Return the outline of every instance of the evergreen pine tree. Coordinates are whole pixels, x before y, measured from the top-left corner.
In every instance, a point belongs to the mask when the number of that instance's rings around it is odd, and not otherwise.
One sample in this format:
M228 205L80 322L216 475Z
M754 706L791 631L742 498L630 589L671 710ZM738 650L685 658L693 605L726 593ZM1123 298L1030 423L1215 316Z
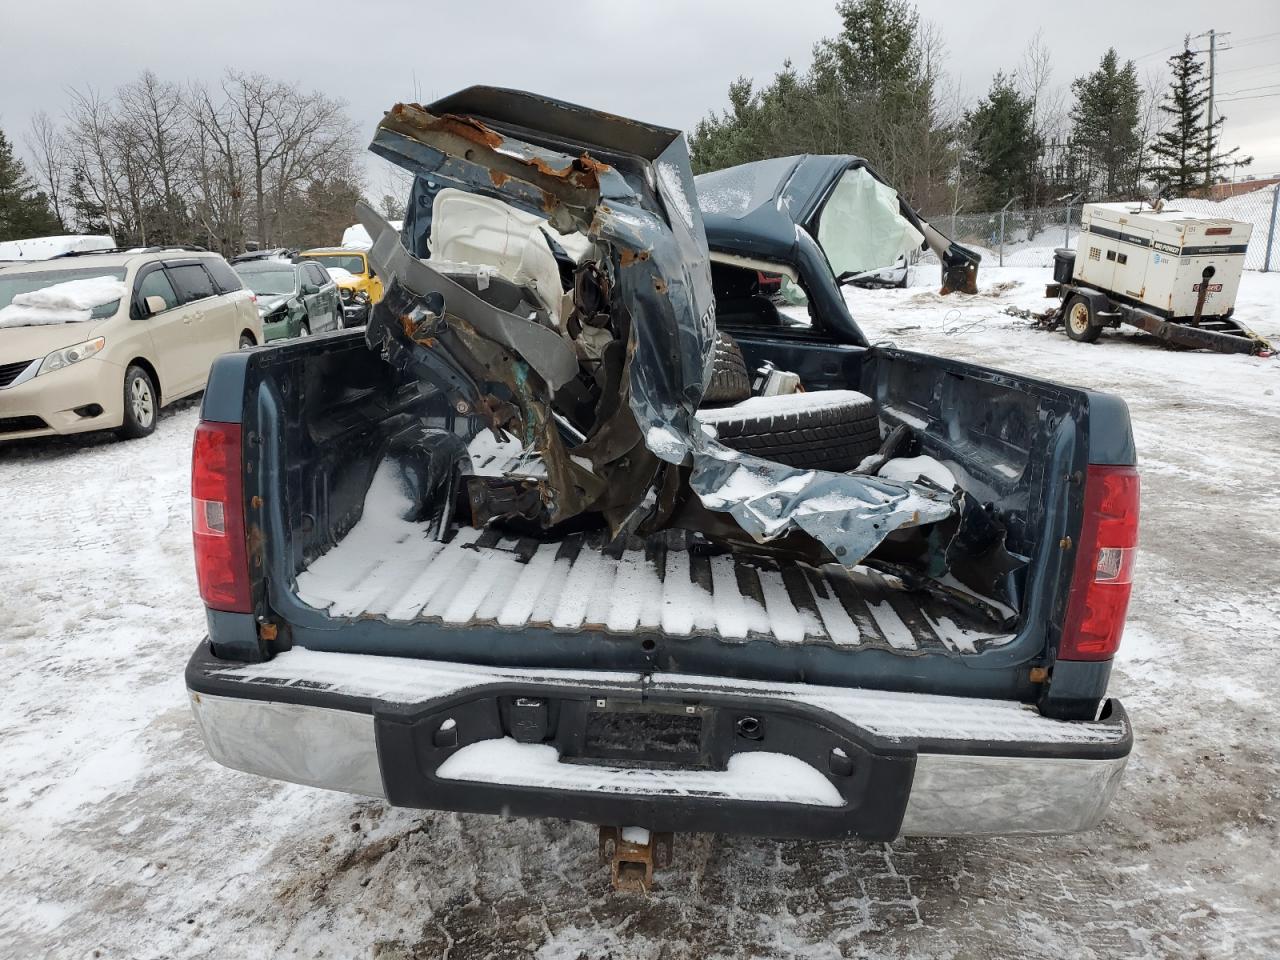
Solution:
M1170 118L1168 127L1160 133L1150 147L1153 160L1148 172L1163 196L1185 196L1204 178L1205 126L1208 95L1202 67L1187 38L1182 52L1168 59L1172 73L1169 90L1159 109Z
M1082 188L1104 197L1116 197L1136 189L1139 176L1138 157L1141 145L1139 130L1139 108L1141 97L1135 64L1128 60L1122 67L1115 49L1111 48L1104 55L1097 70L1073 81L1072 88L1078 98L1072 112L1072 139L1077 150L1082 155L1083 177Z
M953 133L940 119L936 101L937 57L930 55L930 37L909 0L837 0L836 9L843 27L838 34L815 43L813 66L807 71L797 71L788 61L768 84L758 87L742 76L728 87L729 110L710 114L698 123L690 139L693 167L698 173L771 157L803 153L852 153L866 158L881 175L918 203L927 202L927 192L943 182L954 161Z
M836 7L844 29L834 38L820 41L815 50L815 60L820 69L825 64L836 70L847 88L876 98L889 112L888 121L905 120L900 111L908 109L927 79L921 68L922 52L918 43L919 19L914 7L901 0L839 0Z
M1253 157L1240 155L1238 146L1226 151L1220 150L1220 130L1226 118L1219 112L1206 134L1202 136L1202 149L1200 153L1201 167L1203 171L1203 181L1206 186L1225 178L1222 176L1228 168L1247 167L1252 163Z
M1251 157L1238 158L1238 147L1221 154L1218 150L1218 132L1223 122L1222 116L1215 118L1212 131L1207 129L1207 79L1197 53L1191 49L1189 36L1185 41L1183 51L1169 59L1172 75L1169 89L1160 107L1161 112L1170 118L1169 124L1149 147L1153 158L1147 172L1163 196L1187 196L1201 185L1211 183L1228 166L1242 166L1251 163Z
M87 175L81 166L76 165L72 171L70 185L68 189L69 205L73 212L75 221L83 232L90 234L112 236L123 245L128 243L130 238L123 236L121 227L114 227L107 217L103 206L92 198Z
M0 241L63 233L64 227L50 209L47 196L39 190L21 160L17 158L8 137L0 129Z
M1003 206L1011 199L1024 200L1030 192L1035 165L1041 147L1032 127L1032 101L1015 88L1011 79L998 72L986 97L971 111L966 112L965 121L969 129L969 159L977 178L978 203L980 208L995 209Z

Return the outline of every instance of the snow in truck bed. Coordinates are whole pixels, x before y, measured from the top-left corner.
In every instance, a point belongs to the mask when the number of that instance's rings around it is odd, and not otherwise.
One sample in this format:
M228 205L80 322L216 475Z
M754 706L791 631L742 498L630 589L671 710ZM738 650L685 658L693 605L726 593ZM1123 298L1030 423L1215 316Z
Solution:
M715 635L726 641L764 640L779 643L825 643L846 646L876 646L907 651L934 649L967 652L1008 641L1012 637L951 603L907 591L898 580L866 569L705 553L676 531L646 541L631 537L623 549L607 543L604 532L575 534L553 543L504 535L493 529L460 528L448 544L431 539L430 523L401 520L412 506L389 460L378 467L367 495L362 518L336 546L297 576L297 595L302 601L337 618L371 616L393 621L432 621L450 624L488 623L507 628L543 627L568 631L596 629L616 633L659 632L667 636Z
M848 390L821 390L773 396L754 396L730 406L698 409L696 416L701 422L711 424L730 422L746 418L773 417L784 417L802 412L816 412L830 409L850 403L871 402L864 394Z

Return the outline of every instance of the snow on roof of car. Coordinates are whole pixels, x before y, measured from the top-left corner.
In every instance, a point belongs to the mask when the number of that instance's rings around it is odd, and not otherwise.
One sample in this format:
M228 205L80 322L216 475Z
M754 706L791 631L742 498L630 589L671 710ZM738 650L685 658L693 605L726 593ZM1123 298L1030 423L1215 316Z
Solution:
M367 250L372 244L369 234L362 224L354 224L344 231L341 243L341 248L351 250ZM397 232L403 228L403 220L388 221Z
M117 243L108 235L61 235L56 236L29 238L0 242L0 261L34 261L45 260L71 252L107 249L114 249Z

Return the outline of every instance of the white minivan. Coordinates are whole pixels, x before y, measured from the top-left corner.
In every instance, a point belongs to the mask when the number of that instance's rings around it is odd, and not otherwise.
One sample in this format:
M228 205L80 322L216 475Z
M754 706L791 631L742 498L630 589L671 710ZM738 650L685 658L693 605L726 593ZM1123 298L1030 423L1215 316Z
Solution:
M263 343L262 323L251 292L219 254L195 250L154 248L135 252L87 252L0 268L0 441L113 428L125 438L144 436L154 431L160 407L204 389L213 359L223 352Z

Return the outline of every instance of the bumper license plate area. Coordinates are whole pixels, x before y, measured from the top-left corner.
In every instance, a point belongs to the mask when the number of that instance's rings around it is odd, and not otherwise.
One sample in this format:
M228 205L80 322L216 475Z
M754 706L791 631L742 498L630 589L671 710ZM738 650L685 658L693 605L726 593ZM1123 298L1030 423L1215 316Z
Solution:
M609 704L604 707L592 706L586 713L581 750L576 756L566 756L561 759L570 762L607 762L623 765L632 764L652 767L706 769L711 767L711 761L705 746L707 712L704 708L673 705Z

